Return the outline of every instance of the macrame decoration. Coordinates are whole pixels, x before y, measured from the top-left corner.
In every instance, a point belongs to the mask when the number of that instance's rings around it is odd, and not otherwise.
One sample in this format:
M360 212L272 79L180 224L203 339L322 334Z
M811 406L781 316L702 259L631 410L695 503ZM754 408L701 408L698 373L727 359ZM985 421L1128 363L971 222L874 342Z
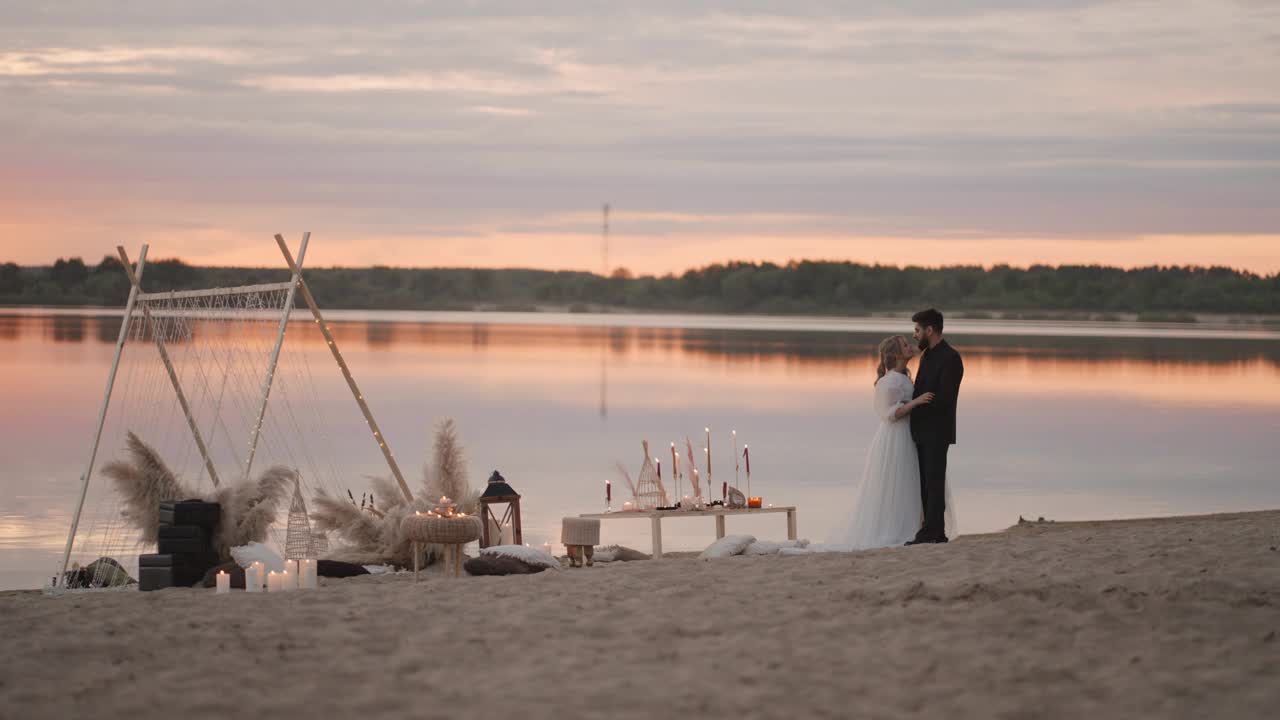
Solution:
M114 558L128 572L136 575L137 555L154 551L156 501L202 498L222 502L224 514L231 504L242 519L222 544L261 534L290 557L317 557L303 496L327 489L335 495L345 490L351 479L391 470L398 493L413 496L308 287L301 271L309 238L305 234L295 256L281 236L275 238L285 261L281 270L236 287L147 292L147 246L134 261L122 247L117 250L131 290L120 321L116 350L100 408L97 430L87 456L63 554L50 591L66 589L65 573L74 562L84 566L101 558ZM281 524L286 506L291 524ZM363 436L363 444L346 441Z
M638 510L650 510L669 505L667 494L661 480L658 476L649 449L649 444L647 440L642 442L644 457L637 481L635 494Z
M285 544L285 559L314 559L318 554L300 482L295 480L292 500L290 505Z

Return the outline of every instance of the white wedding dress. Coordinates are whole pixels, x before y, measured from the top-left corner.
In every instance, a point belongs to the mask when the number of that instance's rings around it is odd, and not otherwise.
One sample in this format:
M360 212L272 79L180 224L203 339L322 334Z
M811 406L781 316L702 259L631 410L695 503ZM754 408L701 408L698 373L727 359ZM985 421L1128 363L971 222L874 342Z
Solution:
M870 443L862 480L855 490L852 512L831 538L827 549L858 550L901 545L914 538L922 523L922 505L918 458L910 429L909 414L895 419L897 409L912 399L913 382L903 373L890 371L876 383L874 395L874 409L880 421ZM949 538L955 533L954 506L948 486L946 493L945 527Z

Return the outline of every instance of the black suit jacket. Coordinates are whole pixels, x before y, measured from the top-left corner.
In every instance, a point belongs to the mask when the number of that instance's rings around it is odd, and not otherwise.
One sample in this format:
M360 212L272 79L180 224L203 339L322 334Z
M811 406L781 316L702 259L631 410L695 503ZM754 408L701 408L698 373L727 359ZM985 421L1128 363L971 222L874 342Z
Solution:
M943 339L934 347L923 353L915 378L913 398L932 391L936 396L932 403L913 409L910 418L910 426L914 442L918 444L932 444L937 443L956 444L956 407L964 370L961 355Z

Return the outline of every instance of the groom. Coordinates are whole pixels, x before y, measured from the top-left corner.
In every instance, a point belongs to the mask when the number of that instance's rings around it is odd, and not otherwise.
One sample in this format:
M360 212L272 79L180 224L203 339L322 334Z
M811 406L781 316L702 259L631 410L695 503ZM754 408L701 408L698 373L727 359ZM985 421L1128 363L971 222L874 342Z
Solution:
M914 397L934 392L933 403L918 406L910 415L910 427L919 462L921 494L924 512L923 525L909 545L947 542L944 522L947 454L950 445L956 443L956 406L964 370L961 355L943 339L943 315L934 308L915 313L912 319L915 324L914 337L923 353L918 368L914 385Z

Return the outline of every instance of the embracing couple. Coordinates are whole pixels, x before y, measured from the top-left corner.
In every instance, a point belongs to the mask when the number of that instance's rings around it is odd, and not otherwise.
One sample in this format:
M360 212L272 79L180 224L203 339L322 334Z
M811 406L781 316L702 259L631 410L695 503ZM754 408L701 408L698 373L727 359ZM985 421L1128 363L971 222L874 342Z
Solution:
M956 406L964 369L960 354L943 339L943 315L933 308L914 314L914 344L902 336L891 336L880 343L878 377L875 384L874 407L880 421L870 445L861 485L857 488L853 511L832 541L832 545L857 549L947 542L955 527L953 503L946 481L947 453L956 438ZM913 383L908 364L919 353L920 357Z

